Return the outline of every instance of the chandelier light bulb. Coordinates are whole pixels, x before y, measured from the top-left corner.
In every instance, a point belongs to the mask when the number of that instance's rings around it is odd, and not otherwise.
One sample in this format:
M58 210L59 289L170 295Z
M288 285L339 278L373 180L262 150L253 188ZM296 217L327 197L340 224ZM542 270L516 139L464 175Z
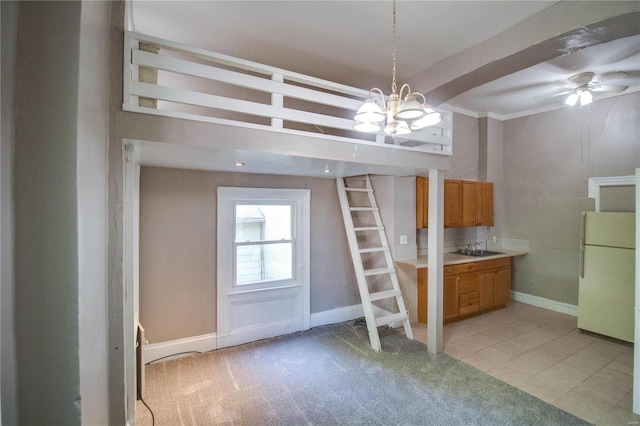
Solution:
M354 130L367 133L379 132L381 128L379 124L378 123L364 122L356 122L353 127Z

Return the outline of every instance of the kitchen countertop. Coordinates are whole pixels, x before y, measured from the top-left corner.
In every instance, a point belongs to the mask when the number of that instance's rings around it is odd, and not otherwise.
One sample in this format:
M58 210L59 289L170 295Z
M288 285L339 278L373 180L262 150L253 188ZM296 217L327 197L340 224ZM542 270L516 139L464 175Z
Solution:
M451 265L468 263L491 260L510 257L521 256L528 253L525 251L521 251L501 249L497 249L501 254L479 257L468 256L446 252L444 254L444 265ZM407 266L418 269L428 267L428 259L426 255L411 259L398 260L394 263L399 266Z

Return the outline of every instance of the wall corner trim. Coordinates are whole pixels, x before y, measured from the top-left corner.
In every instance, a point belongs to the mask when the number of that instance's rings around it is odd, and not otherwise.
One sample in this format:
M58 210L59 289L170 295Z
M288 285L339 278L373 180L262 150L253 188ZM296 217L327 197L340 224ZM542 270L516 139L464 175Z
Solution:
M578 315L578 306L545 298L516 291L511 291L511 298L516 301L549 310L577 317Z

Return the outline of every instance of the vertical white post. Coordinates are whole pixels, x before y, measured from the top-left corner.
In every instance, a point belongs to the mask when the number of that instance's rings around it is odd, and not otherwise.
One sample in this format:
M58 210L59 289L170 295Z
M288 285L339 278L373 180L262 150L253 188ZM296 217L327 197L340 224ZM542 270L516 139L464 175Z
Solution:
M428 221L429 225L428 234L428 291L427 346L430 353L437 354L443 352L443 258L444 224L444 174L442 170L429 169L429 204Z
M283 108L283 95L274 93L272 93L271 98L271 102L273 107ZM283 126L283 120L280 118L275 118L271 117L271 127L282 128ZM273 74L271 78L274 81L282 83L283 81L283 74Z
M124 184L123 188L124 196L123 214L124 218L124 247L123 284L124 288L123 301L124 333L125 383L125 400L127 421L132 425L135 421L136 378L135 342L137 333L138 295L138 234L139 212L139 183L140 167L136 147L125 141L123 148L125 157L124 170Z
M633 412L640 415L640 343L640 314L640 274L637 272L640 271L640 168L637 168L635 177L636 225L635 263L636 272L635 277L635 310L634 320L635 324L634 349L633 386Z

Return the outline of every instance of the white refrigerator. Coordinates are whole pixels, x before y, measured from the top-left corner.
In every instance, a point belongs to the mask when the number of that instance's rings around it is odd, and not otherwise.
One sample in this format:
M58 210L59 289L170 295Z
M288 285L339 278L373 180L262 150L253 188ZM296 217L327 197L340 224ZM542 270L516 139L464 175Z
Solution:
M579 287L578 320L578 328L630 342L634 340L635 262L635 213L607 212L584 212L582 216L581 255Z

